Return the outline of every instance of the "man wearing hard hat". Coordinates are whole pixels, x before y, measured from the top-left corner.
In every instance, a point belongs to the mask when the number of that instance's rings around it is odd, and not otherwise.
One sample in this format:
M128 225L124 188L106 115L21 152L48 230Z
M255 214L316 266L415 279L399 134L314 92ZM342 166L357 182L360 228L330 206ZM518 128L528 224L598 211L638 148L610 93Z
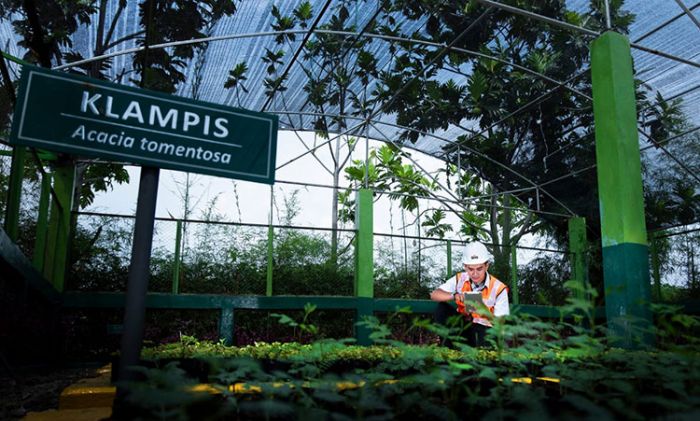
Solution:
M463 257L464 272L458 272L456 276L448 279L430 294L431 300L438 302L435 313L436 322L444 325L449 317L460 314L467 318L471 322L465 332L467 343L472 346L484 346L486 330L492 326L490 319L494 316L498 317L509 314L508 287L488 272L489 262L492 257L485 246L479 242L473 242L466 245ZM464 301L465 293L468 295L481 292L481 300L490 313L485 314ZM448 303L452 301L456 301L456 309Z

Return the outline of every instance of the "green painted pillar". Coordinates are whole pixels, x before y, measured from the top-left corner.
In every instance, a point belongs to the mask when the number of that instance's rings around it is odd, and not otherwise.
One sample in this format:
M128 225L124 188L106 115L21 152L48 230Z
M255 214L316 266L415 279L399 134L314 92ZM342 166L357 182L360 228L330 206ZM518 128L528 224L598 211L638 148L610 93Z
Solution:
M19 219L22 185L26 155L26 148L18 146L13 148L12 156L10 176L8 188L8 196L4 226L5 231L11 241L16 242L19 235Z
M56 197L52 201L47 238L46 256L44 262L44 275L54 286L59 291L63 291L68 262L72 203L75 178L75 165L70 161L63 161L55 165L53 174L54 182L53 190Z
M274 234L273 219L274 197L274 185L270 185L270 202L268 226L267 251L267 261L266 284L266 296L272 296L273 292L273 280L274 258Z
M223 340L225 344L229 346L233 344L234 322L234 309L230 307L225 307L221 309L219 324L219 338Z
M268 228L267 251L267 262L266 285L266 296L272 296L273 292L273 280L274 246L273 242L274 240L274 229L272 225L269 225Z
M41 272L43 271L45 254L48 223L48 214L50 199L51 182L52 176L48 173L44 173L42 176L39 203L35 243L33 253L33 265L37 270Z
M373 192L368 189L360 189L357 193L356 225L357 233L355 252L355 296L360 297L368 297L372 298L374 296L373 261Z
M575 217L568 220L569 248L571 264L572 279L578 282L582 289L576 291L577 298L584 298L584 292L588 287L588 275L586 261L586 249L587 245L586 226L585 218L581 217Z
M446 277L450 278L453 274L452 267L452 242L451 240L447 240L447 266Z
M182 229L182 220L177 220L176 225L176 235L174 257L173 275L172 282L172 294L179 294L180 285L179 287L180 280L181 258Z
M606 313L612 341L618 346L631 347L638 345L638 339L648 343L651 339L641 335L639 329L646 329L651 321L649 268L644 209L633 73L629 42L625 36L612 32L606 32L591 44L591 60L597 167L606 309Z
M361 189L357 192L356 207L356 225L357 233L355 247L355 277L354 288L355 296L360 298L358 302L356 321L360 321L365 316L373 315L372 300L374 294L373 241L373 191L368 189ZM356 335L357 343L361 345L371 345L368 329L361 327L356 327Z
M510 246L511 252L511 288L513 304L515 305L519 304L519 294L517 282L517 249L515 245Z

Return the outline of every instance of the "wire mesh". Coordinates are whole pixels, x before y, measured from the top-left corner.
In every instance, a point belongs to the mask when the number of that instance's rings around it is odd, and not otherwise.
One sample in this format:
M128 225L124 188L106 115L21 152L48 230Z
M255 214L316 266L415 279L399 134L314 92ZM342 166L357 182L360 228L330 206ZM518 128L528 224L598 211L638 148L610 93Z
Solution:
M125 291L127 282L131 253L134 222L133 218L115 215L77 214L72 240L69 273L66 288L84 291L107 291L112 292Z
M437 285L441 284L446 273L447 257L447 242L443 240L428 239L424 238L382 234L375 236L374 256L375 272L374 295L378 298L427 299L430 293Z
M537 250L521 248L517 250L517 285L519 304L530 305L539 305L560 306L565 304L570 292L564 285L566 281L572 279L571 257L569 253L557 251ZM522 264L519 262L527 262Z
M272 266L268 269L268 227L216 221L181 220L180 255L176 256L178 221L159 219L155 222L149 288L153 292L207 293L211 294L266 295L268 270L272 275L272 294L277 295L352 295L354 272L353 232L337 231L337 257L331 253L332 231L311 228L277 227L273 229ZM128 216L91 214L77 214L77 227L72 253L77 257L71 267L69 288L94 291L125 291L131 254L131 241L134 219Z
M700 227L697 223L693 225L675 228L664 232L658 232L651 236L651 262L652 296L655 300L673 302L700 298Z

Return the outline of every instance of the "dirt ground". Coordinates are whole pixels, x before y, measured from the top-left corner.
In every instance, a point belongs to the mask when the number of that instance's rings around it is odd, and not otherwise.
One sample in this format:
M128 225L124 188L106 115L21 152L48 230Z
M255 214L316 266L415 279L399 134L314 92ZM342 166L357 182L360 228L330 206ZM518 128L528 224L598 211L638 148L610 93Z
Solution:
M98 367L86 368L26 368L18 369L13 373L8 373L6 369L0 367L0 420L19 420L28 412L32 412L58 408L59 396L64 388L80 379L97 376Z

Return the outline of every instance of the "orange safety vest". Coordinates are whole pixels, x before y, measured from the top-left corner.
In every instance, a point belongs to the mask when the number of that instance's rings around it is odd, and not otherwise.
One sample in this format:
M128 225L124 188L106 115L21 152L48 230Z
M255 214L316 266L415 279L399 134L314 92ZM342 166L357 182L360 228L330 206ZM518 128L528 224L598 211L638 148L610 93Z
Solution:
M488 284L482 290L482 301L493 315L497 297L504 291L508 289L506 285L492 275L488 274L489 279ZM492 326L491 322L485 317L475 312L468 312L463 303L457 302L457 311L466 316L471 316L473 323L478 323L490 327ZM468 292L472 291L471 284L467 272L459 272L456 276L456 284L459 284L460 278L464 279L464 283L461 292Z

